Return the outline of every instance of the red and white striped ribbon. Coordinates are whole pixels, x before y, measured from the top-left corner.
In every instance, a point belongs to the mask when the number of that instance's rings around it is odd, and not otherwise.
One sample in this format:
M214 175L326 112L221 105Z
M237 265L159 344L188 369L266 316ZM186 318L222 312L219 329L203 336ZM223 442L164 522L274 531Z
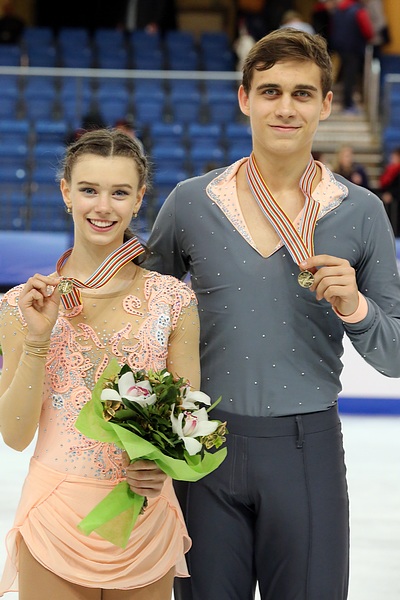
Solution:
M250 189L261 209L287 248L294 261L298 264L314 254L314 232L320 206L312 197L312 185L317 172L317 167L312 157L300 181L300 187L305 196L305 202L303 216L299 232L295 227L290 219L276 201L269 190L260 172L252 152L247 163L247 177Z
M106 258L91 276L84 282L72 277L65 278L74 285L72 291L62 295L61 300L65 309L70 309L78 306L82 304L80 288L98 289L110 281L122 267L144 252L144 249L136 237L133 237L119 247ZM61 275L61 269L65 262L72 252L73 248L69 248L58 260L56 268L58 275Z

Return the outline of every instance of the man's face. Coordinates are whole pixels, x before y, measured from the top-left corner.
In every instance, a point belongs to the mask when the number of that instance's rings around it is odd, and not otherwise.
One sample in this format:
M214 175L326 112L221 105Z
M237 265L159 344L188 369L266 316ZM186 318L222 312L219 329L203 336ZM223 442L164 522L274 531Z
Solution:
M254 71L250 90L248 96L241 85L239 92L239 102L242 112L250 118L253 137L253 146L255 151L266 152L270 155L307 154L311 152L313 140L319 121L327 118L331 113L332 91L323 100L321 85L321 75L319 67L311 61L286 61L277 63L268 70L260 71Z

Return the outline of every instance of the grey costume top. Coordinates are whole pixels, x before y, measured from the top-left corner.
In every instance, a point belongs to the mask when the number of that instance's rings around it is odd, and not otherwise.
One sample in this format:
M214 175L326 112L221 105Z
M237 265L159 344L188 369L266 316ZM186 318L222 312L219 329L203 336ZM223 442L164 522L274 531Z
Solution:
M222 394L221 410L247 416L278 416L325 410L336 403L341 390L340 375L342 370L343 336L346 332L354 346L369 364L387 376L400 377L400 282L396 259L394 237L382 203L378 197L323 168L323 178L312 197L323 199L327 189L336 189L336 196L321 209L315 232L315 254L327 254L347 259L356 270L358 288L367 298L368 314L360 323L344 324L326 300L317 301L314 293L299 286L297 279L299 269L283 245L265 259L253 245L237 202L228 212L223 205L225 179L231 177L235 184L225 195L236 196L235 176L238 166L236 162L226 170L222 169L180 183L170 194L157 216L149 241L153 253L150 268L182 278L190 269L192 286L198 298L201 327L202 390L215 399Z

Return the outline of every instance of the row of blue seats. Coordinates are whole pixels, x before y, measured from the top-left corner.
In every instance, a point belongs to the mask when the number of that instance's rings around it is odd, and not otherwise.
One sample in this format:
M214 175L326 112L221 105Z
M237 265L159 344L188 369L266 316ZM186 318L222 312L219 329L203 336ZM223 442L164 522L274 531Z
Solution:
M27 118L33 120L49 117L56 119L67 119L76 124L86 113L95 111L101 114L103 121L109 126L126 114L132 114L140 125L164 118L176 121L192 122L197 120L227 122L238 119L239 113L236 85L231 81L219 82L219 86L208 82L201 91L198 81L176 80L166 88L160 80L147 84L143 83L130 90L125 79L114 79L102 80L95 86L88 80L77 81L68 79L57 86L51 78L39 77L29 79L23 87L10 76L0 76L0 83L3 94L0 106L0 118Z
M251 139L251 132L248 122L232 122L224 124L218 123L205 123L193 122L189 123L169 122L154 120L142 133L141 137L145 143L146 150L150 151L155 145L160 144L180 145L186 148L190 148L194 142L198 143L211 144L215 143L227 147L237 142L248 143ZM25 155L24 148L30 152L36 152L43 144L45 150L46 144L64 145L69 135L70 129L67 121L39 120L32 123L28 120L21 120L5 119L0 121L0 143L3 147L5 152L11 148L16 148L16 154Z
M226 149L216 143L196 143L188 150L181 145L159 144L155 146L149 156L154 172L154 186L158 192L160 185L164 188L172 182L178 183L183 171L187 177L201 174L207 171L233 162L249 154L251 150L251 142L235 142ZM0 203L12 193L24 193L37 190L44 194L53 193L58 187L56 180L64 152L64 147L51 144L40 144L34 154L34 160L30 165L26 157L0 146Z
M50 28L38 28L35 32L28 29L25 33L20 44L10 45L0 47L0 65L18 66L24 63L32 66L78 68L129 69L142 69L209 70L220 71L233 70L235 65L235 56L227 35L223 33L202 34L198 44L190 32L176 30L167 32L164 38L157 34L151 34L144 31L137 31L127 35L118 30L107 29L96 31L92 36L85 28L62 28L56 36Z

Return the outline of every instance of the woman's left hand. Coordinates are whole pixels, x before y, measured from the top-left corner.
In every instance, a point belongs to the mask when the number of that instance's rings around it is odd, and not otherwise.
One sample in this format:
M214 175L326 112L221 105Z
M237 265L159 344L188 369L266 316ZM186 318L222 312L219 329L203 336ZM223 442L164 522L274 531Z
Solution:
M126 480L132 491L142 496L145 496L151 498L157 497L160 493L167 476L153 461L145 460L138 460L128 464L126 468Z

